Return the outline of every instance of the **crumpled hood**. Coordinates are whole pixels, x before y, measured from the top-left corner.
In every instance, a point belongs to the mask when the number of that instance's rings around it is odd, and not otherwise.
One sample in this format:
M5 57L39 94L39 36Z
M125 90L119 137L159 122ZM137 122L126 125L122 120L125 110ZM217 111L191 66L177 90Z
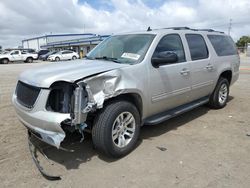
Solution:
M59 62L53 63L28 70L24 72L19 76L19 80L28 84L39 87L48 88L50 87L50 85L57 81L61 81L74 82L77 80L96 74L128 66L130 65L116 63L107 61L93 60L75 60L77 61L63 62Z

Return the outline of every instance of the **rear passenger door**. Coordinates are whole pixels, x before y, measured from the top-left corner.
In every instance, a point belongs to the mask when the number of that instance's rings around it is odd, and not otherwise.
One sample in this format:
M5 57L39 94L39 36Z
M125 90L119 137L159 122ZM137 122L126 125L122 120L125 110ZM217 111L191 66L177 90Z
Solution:
M208 49L207 43L204 37L200 34L186 34L185 36L188 46L190 54L191 77L191 90L192 88L190 100L195 100L209 95L213 90L215 79L216 78L214 62L213 62Z
M62 51L62 56L61 54L62 57L61 58L62 60L66 60L68 58L67 55L68 57L67 51Z

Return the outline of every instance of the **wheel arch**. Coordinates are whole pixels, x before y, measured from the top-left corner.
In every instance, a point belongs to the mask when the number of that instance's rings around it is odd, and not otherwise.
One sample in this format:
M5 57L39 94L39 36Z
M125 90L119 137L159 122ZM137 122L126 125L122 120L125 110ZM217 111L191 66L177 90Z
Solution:
M143 101L141 96L139 95L141 94L135 93L124 93L122 94L121 94L115 97L110 98L104 101L104 106L110 103L115 101L122 100L130 102L135 105L139 112L141 119L143 116Z
M228 80L230 86L232 79L232 70L228 69L230 70L225 70L221 72L220 77L219 75L218 80L221 76L222 77Z
M29 58L33 59L35 59L31 56L29 56L26 58L26 62Z
M2 60L6 59L9 61L10 61L8 57L3 57L5 58L1 58L0 61L4 61Z

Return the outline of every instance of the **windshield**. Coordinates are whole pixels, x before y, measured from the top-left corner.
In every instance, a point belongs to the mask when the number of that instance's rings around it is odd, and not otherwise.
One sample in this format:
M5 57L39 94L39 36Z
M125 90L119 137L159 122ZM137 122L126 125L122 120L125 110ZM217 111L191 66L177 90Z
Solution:
M155 36L156 35L148 34L130 34L128 35L119 35L110 37L105 40L93 49L86 57L86 58L91 59L98 59L109 60L114 61L120 63L134 64L139 62L142 61L149 47Z
M58 52L52 51L52 52L48 52L48 53L44 55L52 55Z

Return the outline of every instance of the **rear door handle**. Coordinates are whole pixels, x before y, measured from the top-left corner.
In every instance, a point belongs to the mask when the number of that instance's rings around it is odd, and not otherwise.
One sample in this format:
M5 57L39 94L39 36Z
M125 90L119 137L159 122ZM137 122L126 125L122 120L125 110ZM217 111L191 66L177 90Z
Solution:
M180 70L180 74L184 76L188 75L190 72L189 70L184 68L181 72Z
M213 70L213 65L209 64L206 66L207 71L208 70Z

